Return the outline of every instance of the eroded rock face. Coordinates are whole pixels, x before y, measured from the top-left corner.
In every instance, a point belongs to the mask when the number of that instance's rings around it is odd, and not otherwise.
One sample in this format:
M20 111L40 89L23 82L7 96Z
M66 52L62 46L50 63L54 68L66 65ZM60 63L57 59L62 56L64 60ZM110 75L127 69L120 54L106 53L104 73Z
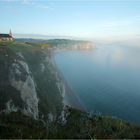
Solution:
M20 51L20 49L14 50L16 48L5 48L1 53L2 55L0 56L1 60L0 66L2 67L1 72L3 76L3 80L2 78L0 79L1 93L0 113L3 112L7 113L19 111L23 113L36 119L41 119L45 120L49 119L51 123L54 119L52 119L51 115L47 115L51 112L53 114L53 118L55 118L54 116L60 115L63 107L64 106L63 101L63 99L65 96L66 89L62 79L58 72L55 64L53 60L52 53L53 50L42 50L38 48L34 48L30 50L30 48L24 49ZM41 116L45 116L42 119ZM25 47L27 46L22 46Z
M56 83L59 90L61 96L64 98L65 94L65 86L63 82L59 80L60 81Z
M38 117L38 101L37 94L35 86L35 83L32 76L28 66L26 62L24 61L23 56L22 56L20 60L15 60L12 65L10 71L10 77L9 75L10 84L19 91L20 91L20 95L22 100L23 100L25 104L23 110L22 108L23 113L29 116L31 116L35 118L36 120Z
M18 110L17 106L16 108L15 106L16 105L14 105L12 100L10 100L6 103L6 107L5 111L6 113L17 112Z
M85 42L78 42L80 43L76 42L69 44L65 43L67 44L64 43L55 45L55 47L54 45L55 51L70 50L91 50L96 47L94 43L87 41L83 41Z

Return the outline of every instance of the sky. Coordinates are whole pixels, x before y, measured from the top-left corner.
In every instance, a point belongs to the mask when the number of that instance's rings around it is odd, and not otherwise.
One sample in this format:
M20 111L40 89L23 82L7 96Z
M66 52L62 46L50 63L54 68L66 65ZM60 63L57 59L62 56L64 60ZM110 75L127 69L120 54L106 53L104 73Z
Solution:
M7 33L11 29L14 34L26 34L24 35L30 34L54 36L70 36L82 38L87 38L91 39L98 38L140 38L140 0L107 0L109 1L103 0L0 0L0 33Z

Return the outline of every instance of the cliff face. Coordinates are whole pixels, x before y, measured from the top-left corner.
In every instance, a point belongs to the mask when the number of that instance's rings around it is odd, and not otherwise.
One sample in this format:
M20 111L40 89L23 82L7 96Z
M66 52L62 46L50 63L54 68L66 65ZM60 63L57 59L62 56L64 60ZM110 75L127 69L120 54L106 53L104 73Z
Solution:
M60 114L62 109L63 109L63 105L62 101L64 94L64 88L62 83L55 69L55 67L51 58L51 51L47 49L42 49L38 46L26 45L28 44L14 42L13 44L1 44L0 49L1 49L0 54L1 52L0 59L0 72L1 76L0 81L0 91L1 97L0 102L1 106L0 111L2 113L7 113L20 111L24 114L32 117L35 119L42 119L46 121L49 117L50 113L55 118Z
M54 46L55 50L90 50L94 48L95 48L95 44L92 42L88 41L74 40L60 39L55 39L53 40L48 40L48 42Z
M1 43L0 46L0 71L1 76L0 81L0 92L1 96L0 103L1 105L0 112L15 112L20 111L24 114L32 117L35 119L42 119L46 121L49 117L54 120L62 114L63 109L64 105L63 104L63 100L65 96L66 88L65 90L65 85L62 80L57 70L54 62L52 58L52 52L56 47L60 50L67 49L86 49L91 48L91 43L83 41L61 40L49 40L46 44L45 42L35 43L13 42Z
M18 59L14 59L14 61L11 65L10 67L9 80L12 87L13 87L20 92L20 96L24 103L23 113L30 116L34 116L32 117L36 119L38 118L38 99L35 84L34 79L33 79L31 71L29 69L28 65L25 61L25 60L21 53L19 56L18 54Z

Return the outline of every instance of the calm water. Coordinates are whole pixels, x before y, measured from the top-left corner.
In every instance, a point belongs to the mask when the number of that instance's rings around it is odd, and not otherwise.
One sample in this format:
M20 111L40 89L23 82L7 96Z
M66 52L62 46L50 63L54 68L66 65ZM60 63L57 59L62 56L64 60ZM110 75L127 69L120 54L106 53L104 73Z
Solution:
M60 70L68 83L73 89L76 93L79 98L88 111L101 112L102 114L111 115L130 121L135 122L140 122L140 48L110 45L111 46L101 46L97 47L97 49L93 49L93 51L70 51L58 53L55 56L55 60Z

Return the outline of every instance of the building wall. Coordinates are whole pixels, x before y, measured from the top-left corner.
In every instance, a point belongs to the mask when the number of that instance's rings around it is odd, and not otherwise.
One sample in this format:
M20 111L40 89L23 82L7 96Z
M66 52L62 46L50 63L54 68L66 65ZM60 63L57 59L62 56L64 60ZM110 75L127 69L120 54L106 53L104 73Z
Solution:
M13 41L13 38L9 38L3 37L4 38L0 38L0 41Z

